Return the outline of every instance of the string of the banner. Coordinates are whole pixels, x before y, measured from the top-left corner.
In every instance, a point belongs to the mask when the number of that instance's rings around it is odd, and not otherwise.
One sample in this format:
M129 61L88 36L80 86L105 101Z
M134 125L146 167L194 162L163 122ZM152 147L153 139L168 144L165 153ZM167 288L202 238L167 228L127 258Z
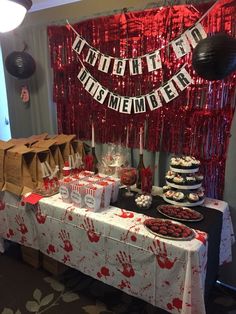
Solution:
M143 95L129 96L120 95L116 93L112 92L108 89L102 85L100 84L97 79L93 77L89 71L85 66L82 60L78 57L78 59L81 65L85 70L94 80L94 81L98 82L102 87L103 88L106 90L108 90L109 93L119 97L126 97L130 98L135 97L139 98L140 97L145 97L149 95L150 94L151 94L156 91L160 88L164 86L168 83L168 81L159 86L157 89L155 89L148 93ZM187 64L186 62L172 77L176 76Z
M168 43L155 50L144 55L142 55L135 58L144 58L148 55L152 53L156 52L168 47L170 45L179 37L184 33L189 30L196 25L202 21L213 9L221 0L217 0L203 15L203 16L189 28L187 28L184 32L180 34L174 39ZM97 49L89 44L75 29L70 23L68 19L66 19L66 22L70 28L74 31L75 34L85 41L87 46L91 48L93 50L107 57L114 59L128 60L132 60L134 58L127 58L115 57L102 53Z

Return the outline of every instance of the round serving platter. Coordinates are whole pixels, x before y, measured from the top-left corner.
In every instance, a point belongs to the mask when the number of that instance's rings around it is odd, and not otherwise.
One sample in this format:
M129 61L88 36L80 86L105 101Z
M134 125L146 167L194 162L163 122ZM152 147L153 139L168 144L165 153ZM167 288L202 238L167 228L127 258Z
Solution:
M187 207L176 205L159 205L157 208L158 211L163 215L171 219L178 220L178 221L191 222L198 222L202 220L203 220L204 216L200 213L194 210ZM194 213L198 215L198 218L194 219L182 218L177 217L173 215L173 216L167 214L162 211L165 207L174 208L178 208L189 212Z
M167 239L171 240L182 241L186 241L191 240L195 237L195 233L194 230L179 222L170 220L171 219L153 218L149 218L145 220L143 224L144 224L144 226L148 231L156 236ZM159 233L152 230L146 225L148 221L150 221L151 220L156 221L160 221L167 222L167 221L171 222L172 225L176 225L181 226L191 231L191 234L187 237L173 237L168 235L164 235Z
M170 186L171 187L181 190L181 189L184 190L190 190L200 188L202 184L201 183L193 185L179 185L174 183L168 182L170 181L166 180L166 184Z
M192 202L177 202L173 200L166 198L163 194L163 199L168 203L172 204L173 205L183 206L188 207L192 207L202 205L204 203L204 199L200 200L196 202L190 203Z
M194 173L199 171L199 166L198 168L194 168L184 169L177 168L170 166L170 170L174 172L181 173Z

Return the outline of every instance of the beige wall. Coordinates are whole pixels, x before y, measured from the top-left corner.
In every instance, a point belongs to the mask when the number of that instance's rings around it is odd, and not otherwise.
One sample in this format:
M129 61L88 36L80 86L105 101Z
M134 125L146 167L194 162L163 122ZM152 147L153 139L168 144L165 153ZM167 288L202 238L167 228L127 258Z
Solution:
M198 3L201 1L194 0L190 1L180 0L171 1L163 0L154 1L146 0L82 0L75 3L70 4L31 13L28 14L24 22L24 25L50 24L54 22L64 24L67 18L70 22L75 22L87 19L93 17L105 16L110 15L116 13L120 13L125 7L129 10L140 10L167 5L172 2L176 4L191 3ZM211 0L203 0L200 2L204 3L211 2Z

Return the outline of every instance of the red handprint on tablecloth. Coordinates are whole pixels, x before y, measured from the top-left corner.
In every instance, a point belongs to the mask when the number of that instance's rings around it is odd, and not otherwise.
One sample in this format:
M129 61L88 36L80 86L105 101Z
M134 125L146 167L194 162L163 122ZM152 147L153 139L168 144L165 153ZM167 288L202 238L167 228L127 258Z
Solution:
M159 266L164 269L171 269L174 265L177 259L177 257L176 257L171 261L168 257L167 253L166 244L164 243L162 243L158 240L154 241L152 246L150 246L150 250L156 255L156 259Z
M48 215L43 215L41 211L40 205L39 204L36 208L36 218L39 224L44 224L46 220L47 216Z
M55 252L55 246L51 244L49 244L47 249L47 253L50 254L56 253Z
M59 239L61 239L63 241L64 245L63 249L67 252L69 252L73 250L73 247L70 241L70 237L69 232L64 231L66 230L61 230L59 234Z
M7 234L6 234L8 239L9 239L14 236L14 231L10 228L9 227Z
M182 306L182 300L181 300L178 298L174 298L172 301L172 303L168 303L167 306L167 307L169 310L173 310L175 308L179 311L177 312L181 312Z
M115 214L115 215L120 217L123 218L133 218L134 217L134 213L132 212L126 211L123 209L121 209L121 214Z
M207 239L207 233L197 230L195 230L196 234L196 237L195 238L201 242L205 245L206 245Z
M0 210L4 210L5 208L5 202L1 200L0 201Z
M131 256L126 254L123 250L123 252L119 251L119 254L115 255L117 256L117 259L122 266L124 268L121 270L119 270L123 275L129 278L135 276L135 274L134 270L132 266L131 260Z
M17 230L21 232L22 234L26 234L28 231L28 230L24 222L24 218L19 215L16 215L15 220L19 227Z
M96 233L94 227L93 221L87 217L84 220L84 224L82 224L82 227L87 231L87 235L90 242L95 242L95 243L99 241L100 239L100 234Z

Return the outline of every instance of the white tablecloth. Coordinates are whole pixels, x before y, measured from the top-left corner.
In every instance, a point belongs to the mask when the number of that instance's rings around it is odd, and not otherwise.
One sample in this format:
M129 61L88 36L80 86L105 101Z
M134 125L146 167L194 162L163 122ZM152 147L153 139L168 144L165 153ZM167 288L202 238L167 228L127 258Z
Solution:
M100 213L94 213L84 209L76 208L62 202L58 195L42 199L34 212L26 208L24 204L17 198L5 193L2 198L0 209L0 236L25 245L40 249L44 253L91 276L172 313L205 313L204 300L204 287L207 259L207 235L203 232L196 231L196 238L190 241L173 241L159 238L147 231L143 225L146 215L130 212L116 207L112 207ZM204 205L223 211L223 221L220 254L220 264L231 259L231 246L234 239L232 225L228 206L225 202L207 199Z

